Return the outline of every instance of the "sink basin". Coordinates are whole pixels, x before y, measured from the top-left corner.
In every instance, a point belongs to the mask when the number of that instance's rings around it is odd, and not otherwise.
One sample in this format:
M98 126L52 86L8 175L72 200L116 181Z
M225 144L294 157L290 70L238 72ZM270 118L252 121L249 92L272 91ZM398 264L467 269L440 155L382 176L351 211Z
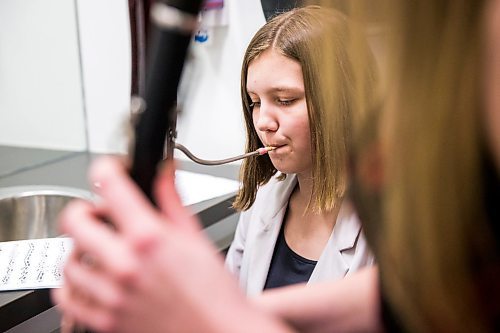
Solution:
M74 188L58 186L25 186L0 188L0 241L7 241L54 237L60 236L57 226L57 217L60 212L66 205L70 201L76 198L87 200L92 200L92 194L88 191Z

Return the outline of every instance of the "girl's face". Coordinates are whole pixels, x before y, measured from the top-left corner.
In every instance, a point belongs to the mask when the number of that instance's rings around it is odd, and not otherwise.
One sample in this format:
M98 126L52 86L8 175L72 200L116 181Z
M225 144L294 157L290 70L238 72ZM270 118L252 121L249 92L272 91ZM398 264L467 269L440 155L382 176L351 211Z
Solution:
M308 115L302 70L301 66L298 62L280 54L272 49L268 49L251 62L248 68L246 88L252 102L253 122L255 130L264 146L274 146L278 148L268 153L276 169L284 173L309 173L312 166L311 145Z

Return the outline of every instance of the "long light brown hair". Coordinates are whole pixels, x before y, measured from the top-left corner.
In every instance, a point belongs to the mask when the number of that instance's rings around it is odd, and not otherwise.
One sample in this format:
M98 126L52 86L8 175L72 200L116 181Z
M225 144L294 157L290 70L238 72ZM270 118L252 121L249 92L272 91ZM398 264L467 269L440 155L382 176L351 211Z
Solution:
M301 7L274 17L259 30L250 42L244 57L241 74L241 93L247 136L246 151L252 151L262 146L254 126L252 117L251 100L246 90L248 66L265 51L271 48L283 55L299 63L302 69L311 137L313 189L308 208L320 212L332 210L339 203L345 192L347 184L346 161L350 144L351 122L353 115L357 110L353 104L360 99L357 95L356 86L347 45L349 36L348 26L346 17L338 11L324 9L317 6ZM247 159L242 164L240 176L243 184L233 205L236 209L246 210L253 204L259 186L266 184L277 172L267 155L254 159ZM371 85L374 78L373 68L369 67L370 75L365 76ZM331 65L323 67L327 58ZM281 180L287 175L280 175Z
M380 240L380 260L388 298L411 328L417 331L431 331L478 332L487 330L476 288L477 274L487 253L491 251L491 241L482 211L481 155L482 145L480 122L482 103L480 78L482 1L440 1L426 4L400 5L394 23L400 30L394 39L392 82L396 93L388 99L386 121L393 124L387 127L387 181L384 231Z
M379 207L372 207L371 214L376 216L370 222L374 224L366 228L380 266L382 289L392 309L408 330L415 332L486 332L495 330L492 321L491 304L480 282L489 282L489 292L498 296L498 282L488 281L492 268L498 267L498 249L494 243L491 230L485 215L482 176L484 141L480 118L483 113L482 79L483 39L482 22L486 1L397 1L388 0L378 2L384 9L388 40L385 63L385 97L378 116L380 122L378 139L381 144L384 185L380 190ZM352 10L364 10L362 5ZM365 124L361 129L373 127Z

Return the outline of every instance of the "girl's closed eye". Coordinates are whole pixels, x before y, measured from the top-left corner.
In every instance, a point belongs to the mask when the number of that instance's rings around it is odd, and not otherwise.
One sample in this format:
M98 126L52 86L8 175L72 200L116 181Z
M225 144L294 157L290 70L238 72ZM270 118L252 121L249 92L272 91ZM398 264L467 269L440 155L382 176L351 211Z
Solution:
M251 103L249 105L251 109L254 109L256 107L260 107L260 101L251 101Z
M284 106L288 106L292 104L297 100L293 99L278 99L277 101L279 105Z

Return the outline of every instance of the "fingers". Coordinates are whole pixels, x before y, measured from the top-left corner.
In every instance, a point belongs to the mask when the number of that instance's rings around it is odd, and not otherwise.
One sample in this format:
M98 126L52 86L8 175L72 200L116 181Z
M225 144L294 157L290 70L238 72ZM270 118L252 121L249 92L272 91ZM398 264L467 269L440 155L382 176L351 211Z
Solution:
M126 172L122 164L116 159L107 157L97 160L92 166L90 172L90 178L92 183L100 184L96 191L102 199L101 205L100 209L110 218L114 226L127 237L135 238L148 237L151 233L151 229L155 229L154 225L159 218L159 214L142 193Z
M161 210L170 223L179 226L188 230L196 231L200 230L200 227L192 213L183 205L175 185L175 167L173 161L167 161L161 170L155 183L155 192L158 204Z
M74 240L74 249L80 253L84 253L90 258L98 258L97 264L99 268L108 272L121 281L132 281L134 274L139 266L139 263L130 246L95 215L95 209L88 203L81 201L74 201L69 204L61 214L59 221L62 232L66 234Z
M63 288L51 290L51 294L52 300L64 314L64 318L70 318L70 320L64 323L65 329L72 329L78 326L76 323L85 323L85 326L93 330L101 332L111 332L116 325L114 318L111 313L100 307L93 304L82 298L75 297L75 294L69 286L64 286Z
M71 286L72 289L84 291L85 298L87 298L93 302L98 304L106 308L115 309L119 308L123 303L122 290L118 284L104 276L101 272L99 266L95 265L90 266L81 261L81 257L79 254L80 251L74 251L65 265L64 276L65 284Z

